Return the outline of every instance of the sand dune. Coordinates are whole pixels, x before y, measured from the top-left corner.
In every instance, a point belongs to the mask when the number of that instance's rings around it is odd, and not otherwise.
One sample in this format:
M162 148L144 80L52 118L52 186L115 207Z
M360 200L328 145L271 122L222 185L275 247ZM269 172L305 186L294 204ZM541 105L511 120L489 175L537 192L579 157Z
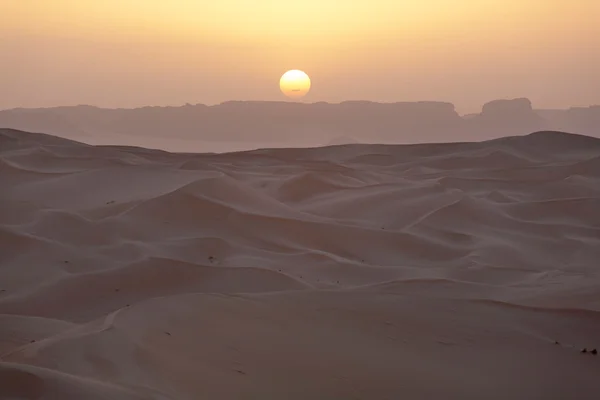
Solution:
M582 354L580 348L600 348L600 139L551 131L472 143L405 145L350 144L308 149L273 149L221 154L171 153L134 147L92 146L47 135L0 129L0 398L15 399L483 399L597 399L600 392L600 355Z

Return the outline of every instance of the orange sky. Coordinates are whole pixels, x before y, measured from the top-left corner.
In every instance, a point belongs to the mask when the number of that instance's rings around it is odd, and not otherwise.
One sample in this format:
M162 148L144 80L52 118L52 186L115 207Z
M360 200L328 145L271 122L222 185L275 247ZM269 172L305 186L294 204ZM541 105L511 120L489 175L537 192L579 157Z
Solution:
M287 69L302 69L312 77L312 91L303 101L339 101L357 99L384 101L444 100L453 102L463 112L478 111L483 102L497 98L529 97L538 108L600 104L600 0L306 0L302 1L264 0L101 0L0 0L0 108L87 104L111 107L197 103L213 104L229 100L285 100L279 90L279 78Z

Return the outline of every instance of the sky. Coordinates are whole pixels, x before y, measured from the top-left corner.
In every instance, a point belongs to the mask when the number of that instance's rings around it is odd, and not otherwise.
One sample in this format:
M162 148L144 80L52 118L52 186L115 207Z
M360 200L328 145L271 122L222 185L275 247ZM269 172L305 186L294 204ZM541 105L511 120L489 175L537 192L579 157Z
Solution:
M0 109L85 104L107 107L136 107L148 105L216 104L231 100L286 100L279 90L279 79L286 70L301 69L312 78L311 92L301 101L310 102L324 101L367 100L385 102L435 100L452 102L463 113L480 111L482 104L493 99L529 97L537 108L559 108L600 104L600 0L213 0L0 0Z

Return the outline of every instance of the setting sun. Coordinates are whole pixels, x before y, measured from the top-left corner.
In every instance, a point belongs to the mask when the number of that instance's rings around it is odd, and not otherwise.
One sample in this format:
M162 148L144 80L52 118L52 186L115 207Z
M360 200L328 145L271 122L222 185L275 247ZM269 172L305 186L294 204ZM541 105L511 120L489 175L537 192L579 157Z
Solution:
M311 82L309 76L305 72L298 70L291 70L283 74L280 80L280 88L283 93L288 97L293 99L297 99L302 97L306 95L309 91L311 86Z

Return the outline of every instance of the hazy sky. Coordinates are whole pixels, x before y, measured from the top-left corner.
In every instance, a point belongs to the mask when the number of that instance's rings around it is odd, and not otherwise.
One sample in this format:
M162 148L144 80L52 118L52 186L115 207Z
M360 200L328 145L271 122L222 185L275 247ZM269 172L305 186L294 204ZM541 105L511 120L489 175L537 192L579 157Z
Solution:
M478 111L482 103L497 98L529 97L537 108L600 104L600 0L183 0L0 0L0 108L88 104L109 107L130 107L149 105L214 104L229 100L285 100L278 87L280 75L288 69L303 69L312 78L312 90L304 100L337 102L345 100L401 101L440 100L453 102L461 112Z

